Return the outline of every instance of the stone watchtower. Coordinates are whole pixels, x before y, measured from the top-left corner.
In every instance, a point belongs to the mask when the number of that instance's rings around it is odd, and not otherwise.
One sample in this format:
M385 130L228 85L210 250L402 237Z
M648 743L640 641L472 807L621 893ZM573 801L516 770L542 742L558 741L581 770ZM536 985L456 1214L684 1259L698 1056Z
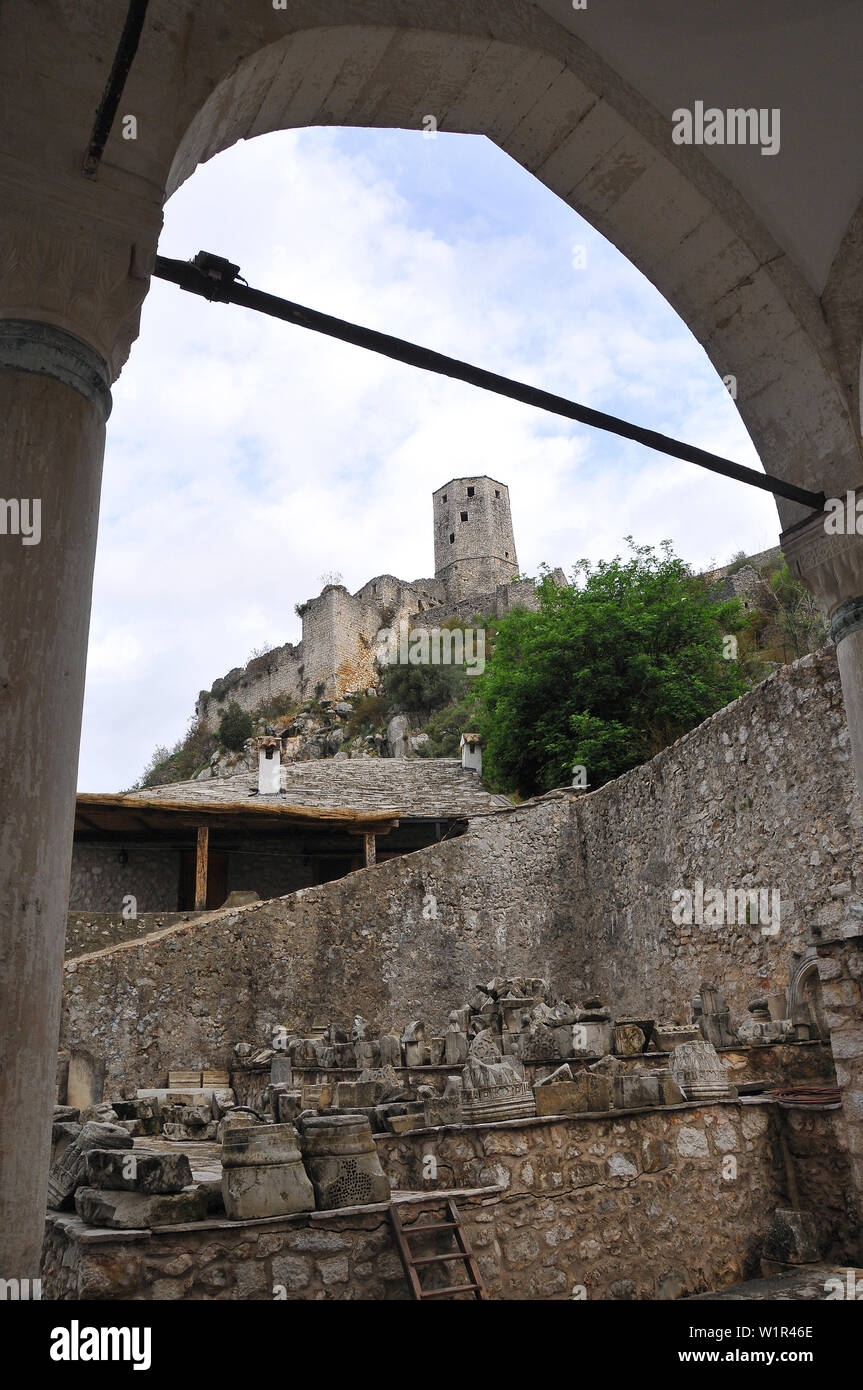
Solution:
M433 493L435 576L445 584L447 601L457 602L464 598L493 592L497 585L519 577L508 491L505 485L486 476L454 479Z

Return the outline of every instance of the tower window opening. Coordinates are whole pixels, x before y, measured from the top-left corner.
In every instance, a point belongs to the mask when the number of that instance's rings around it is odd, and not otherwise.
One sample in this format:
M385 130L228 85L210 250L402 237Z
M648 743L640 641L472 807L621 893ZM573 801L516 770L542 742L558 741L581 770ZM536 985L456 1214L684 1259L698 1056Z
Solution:
M449 539L451 544L453 544L455 540L455 535L454 533L450 533L450 535Z
M475 494L475 488L471 486L467 488L467 496L472 498Z
M468 512L460 512L460 518L463 522L468 520Z
M442 502L445 503L447 502L447 495L445 492L442 497Z
M499 499L501 495L499 490L497 488L495 491L495 497Z

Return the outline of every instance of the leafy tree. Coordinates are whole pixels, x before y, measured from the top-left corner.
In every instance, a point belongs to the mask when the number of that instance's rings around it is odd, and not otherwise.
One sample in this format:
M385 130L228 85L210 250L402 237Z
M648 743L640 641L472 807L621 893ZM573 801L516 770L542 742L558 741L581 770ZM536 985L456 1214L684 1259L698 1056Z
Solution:
M738 600L717 603L666 542L659 553L628 538L630 556L592 565L584 559L575 567L572 586L559 586L547 571L538 587L539 612L515 611L500 621L492 660L476 683L485 745L484 766L487 781L498 789L530 796L573 781L573 767L582 764L592 789L644 761L747 689L736 662L723 659L724 639L744 624Z
M230 751L240 751L247 739L251 738L253 731L253 723L251 715L242 709L236 701L231 701L223 714L219 724L217 736L220 744Z

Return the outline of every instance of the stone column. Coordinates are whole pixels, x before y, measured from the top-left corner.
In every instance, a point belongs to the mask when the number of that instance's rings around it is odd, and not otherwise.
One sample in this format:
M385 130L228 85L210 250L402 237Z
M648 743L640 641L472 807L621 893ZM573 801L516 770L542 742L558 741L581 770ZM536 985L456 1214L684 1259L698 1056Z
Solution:
M46 323L0 319L0 833L0 1240L0 1278L38 1277L44 1214L58 1040L63 951L85 666L103 448L110 397L106 363L81 340Z
M137 333L140 307L147 288L161 215L158 189L148 187L146 196L120 189L117 180L96 182L71 174L68 149L57 139L38 151L66 162L37 174L35 148L0 165L0 498L5 499L0 528L0 1278L37 1277L44 1219L62 987L62 967L85 666L106 417L110 408L110 383L118 374ZM40 502L38 544L34 527L33 500Z
M858 790L863 798L863 537L846 525L846 534L835 534L826 527L835 525L833 517L821 515L782 534L781 544L792 573L812 591L829 621L836 647ZM814 934L823 1002L840 1091L853 1173L863 1209L863 900L851 899L844 921ZM856 522L856 497L850 493L846 519Z

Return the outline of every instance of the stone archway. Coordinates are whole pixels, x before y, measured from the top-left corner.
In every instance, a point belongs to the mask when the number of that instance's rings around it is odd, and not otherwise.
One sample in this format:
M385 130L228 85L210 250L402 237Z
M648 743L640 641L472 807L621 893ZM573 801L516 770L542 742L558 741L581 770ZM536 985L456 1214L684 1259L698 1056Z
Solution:
M813 1023L822 1038L829 1038L830 1030L826 1022L821 996L818 968L818 958L816 947L808 947L805 953L790 971L787 993L787 1017L794 1018L797 1010L804 1006L808 1008Z
M510 11L500 39L463 32L429 32L435 16L427 11L428 27L339 26L299 30L242 59L217 84L182 133L165 182L168 197L203 162L242 139L305 125L332 124L422 129L424 118L433 114L441 130L486 135L601 232L652 281L698 338L720 375L733 374L738 382L737 404L767 472L832 493L851 485L861 469L859 442L818 300L753 214L694 151L672 145L668 125L585 46L548 23L521 30ZM787 527L805 514L796 504L780 501L780 516ZM779 336L783 343L782 375L777 379L772 351Z
M158 237L163 201L199 163L237 140L276 129L316 123L416 127L431 113L441 129L486 134L584 216L654 282L702 343L719 372L738 377L738 406L768 471L831 495L855 485L863 474L849 391L822 304L740 192L697 150L673 146L667 121L607 63L537 6L517 0L429 0L421 6L378 0L359 8L348 0L294 0L285 9L155 2L125 89L124 106L135 111L140 137L126 146L115 128L96 180L81 177L81 160L126 8L122 0L58 7L51 27L27 0L10 0L4 10L3 85L12 114L0 168L0 410L6 422L0 491L6 496L51 498L42 544L25 558L6 547L0 554L6 629L0 661L0 895L5 903L3 1038L6 1062L0 1078L0 1273L20 1278L35 1273L41 1234L48 1138L44 1121L52 1096L65 907L104 427L110 381L118 376L135 335ZM858 772L863 777L863 567L856 536L826 550L816 529L796 538L795 563L840 621L842 674ZM799 507L781 504L785 528L802 519ZM43 85L34 102L32 71Z

